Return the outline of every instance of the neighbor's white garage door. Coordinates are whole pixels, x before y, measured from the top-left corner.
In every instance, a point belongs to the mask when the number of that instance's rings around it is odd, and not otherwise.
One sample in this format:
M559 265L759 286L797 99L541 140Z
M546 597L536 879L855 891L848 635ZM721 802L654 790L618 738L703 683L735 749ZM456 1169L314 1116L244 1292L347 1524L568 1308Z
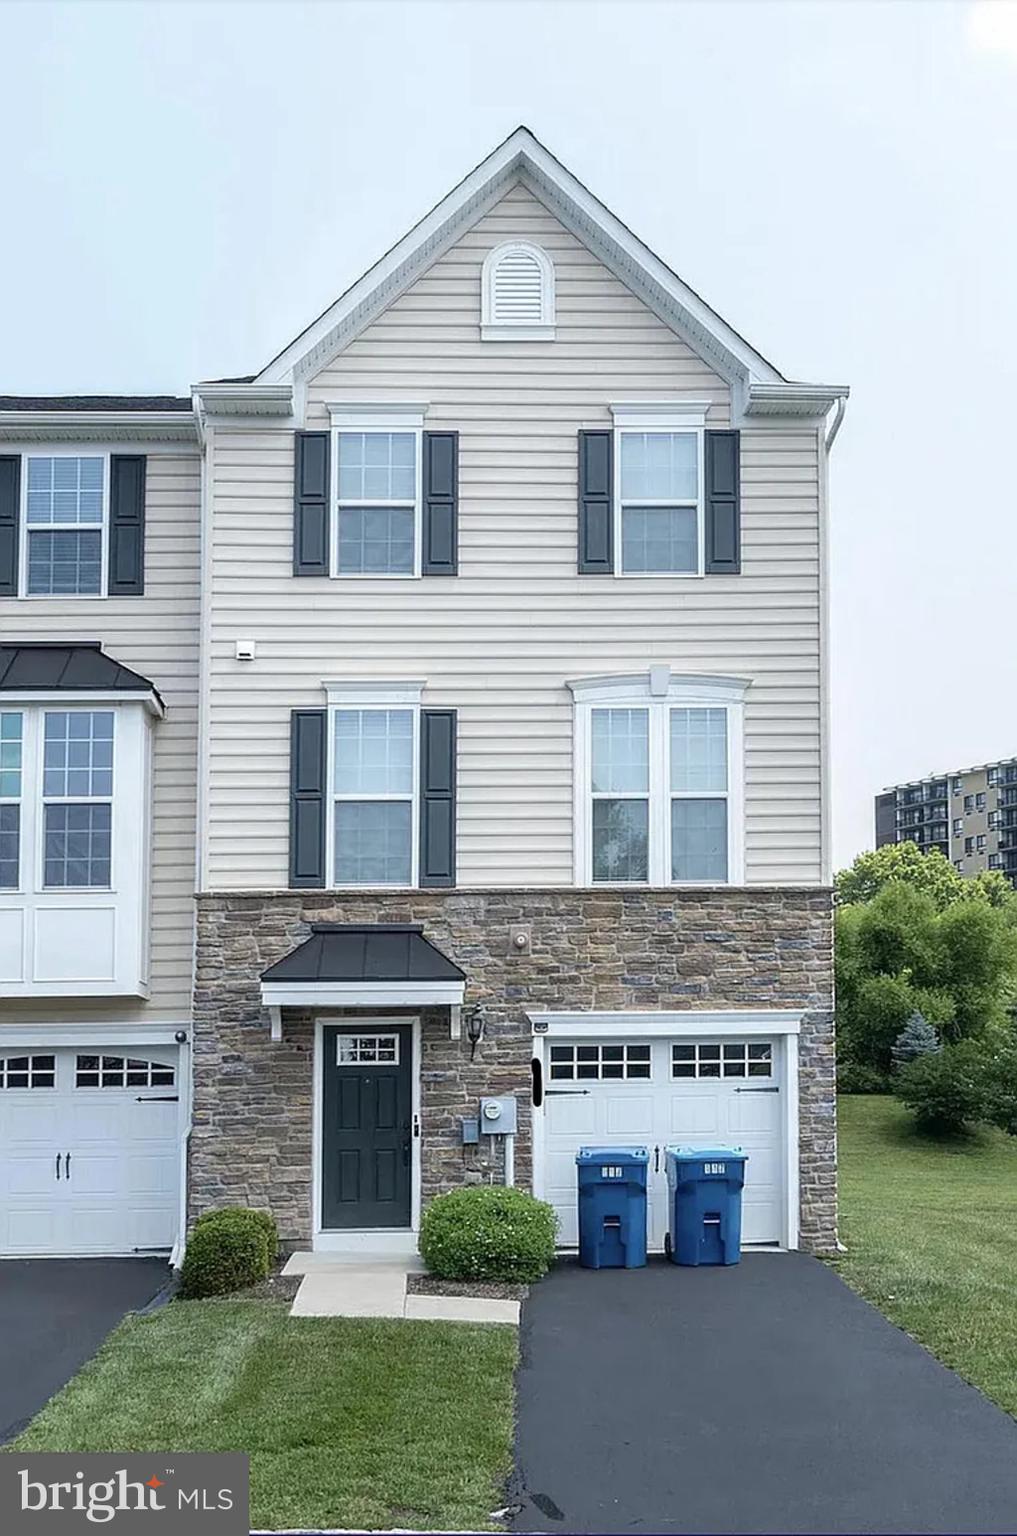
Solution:
M646 1145L650 1154L648 1189L648 1242L651 1250L661 1250L668 1220L664 1148L669 1145L741 1147L748 1155L743 1203L743 1243L780 1243L783 1237L782 1208L785 1188L778 1044L768 1039L708 1040L567 1040L550 1037L544 1047L543 1197L553 1205L559 1217L559 1243L567 1248L577 1246L576 1178L575 1155L580 1145Z
M0 1053L0 1255L124 1255L169 1249L176 1239L179 1178L178 1148L177 1047L158 1046L120 1052L84 1049L24 1050L5 1046Z

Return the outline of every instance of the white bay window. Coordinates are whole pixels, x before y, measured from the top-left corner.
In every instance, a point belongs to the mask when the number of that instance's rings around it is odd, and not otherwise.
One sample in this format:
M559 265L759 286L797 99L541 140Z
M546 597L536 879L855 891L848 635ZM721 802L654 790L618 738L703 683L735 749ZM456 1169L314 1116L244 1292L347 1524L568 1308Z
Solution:
M570 683L576 706L575 805L576 880L580 884L737 884L743 877L742 778L742 721L745 684L742 680L673 677L667 667L659 666L634 677L588 679Z
M6 996L85 996L146 995L147 981L151 734L150 719L162 711L154 695L122 702L110 696L89 705L69 696L48 698L41 694L0 710L0 986Z

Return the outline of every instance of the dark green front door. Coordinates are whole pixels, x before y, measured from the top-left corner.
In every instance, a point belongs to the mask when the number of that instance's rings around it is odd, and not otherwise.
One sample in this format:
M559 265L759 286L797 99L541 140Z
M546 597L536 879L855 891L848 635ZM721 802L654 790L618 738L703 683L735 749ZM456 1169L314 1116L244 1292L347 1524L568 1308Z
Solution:
M347 1024L323 1028L322 1073L322 1226L324 1230L351 1228L410 1228L411 1221L412 1093L412 1026L380 1026Z

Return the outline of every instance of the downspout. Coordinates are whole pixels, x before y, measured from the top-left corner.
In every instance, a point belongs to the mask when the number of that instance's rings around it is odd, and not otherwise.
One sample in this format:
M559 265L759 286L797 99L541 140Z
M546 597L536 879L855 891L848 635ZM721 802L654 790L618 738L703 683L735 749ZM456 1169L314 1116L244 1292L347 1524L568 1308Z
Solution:
M828 455L840 429L844 417L846 406L846 397L842 395L837 398L835 417L825 437L825 450Z

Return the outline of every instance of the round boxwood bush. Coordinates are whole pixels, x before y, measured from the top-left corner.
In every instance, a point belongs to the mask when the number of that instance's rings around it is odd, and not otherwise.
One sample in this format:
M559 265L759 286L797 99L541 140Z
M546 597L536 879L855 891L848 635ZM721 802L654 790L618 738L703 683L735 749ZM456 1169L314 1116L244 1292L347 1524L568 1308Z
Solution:
M263 1232L266 1245L269 1266L273 1265L277 1257L279 1244L277 1227L274 1217L266 1211L243 1207L225 1207L209 1211L197 1218L195 1229L208 1221L221 1222L238 1221L242 1225L256 1223Z
M441 1278L455 1280L495 1280L526 1283L540 1279L553 1262L557 1219L551 1207L521 1189L476 1185L437 1196L425 1210L421 1224L420 1252L431 1273Z
M181 1269L180 1295L188 1300L227 1294L254 1284L268 1275L274 1260L276 1246L274 1222L265 1213L240 1208L209 1212L196 1223L188 1242ZM271 1223L271 1235L267 1223Z

